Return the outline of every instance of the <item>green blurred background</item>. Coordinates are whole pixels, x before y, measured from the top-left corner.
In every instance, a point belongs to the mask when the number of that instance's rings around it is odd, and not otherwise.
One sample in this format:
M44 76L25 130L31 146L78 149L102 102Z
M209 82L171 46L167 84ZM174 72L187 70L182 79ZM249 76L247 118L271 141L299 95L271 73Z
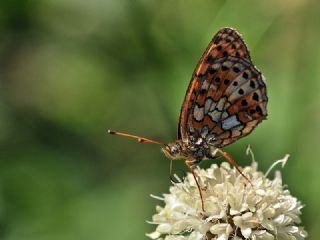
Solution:
M289 0L251 1L246 0L230 1L140 0L136 1L70 0L0 0L0 7L0 197L0 239L12 240L93 239L145 239L144 233L152 231L155 227L144 222L155 212L155 205L160 203L149 197L150 192L157 195L168 191L169 180L169 162L160 152L157 146L137 143L131 140L106 134L106 129L111 128L167 142L175 140L179 111L187 86L196 63L212 37L222 27L229 26L237 29L244 37L249 47L254 62L267 78L269 101L269 117L249 136L226 148L241 165L248 165L252 161L245 154L246 145L251 144L261 170L266 171L273 162L288 153L292 156L282 172L284 180L291 192L305 204L302 218L311 239L316 239L319 234L320 209L319 205L320 161L319 135L320 125L319 103L320 99L320 28L320 1ZM187 170L182 162L175 162L174 171Z

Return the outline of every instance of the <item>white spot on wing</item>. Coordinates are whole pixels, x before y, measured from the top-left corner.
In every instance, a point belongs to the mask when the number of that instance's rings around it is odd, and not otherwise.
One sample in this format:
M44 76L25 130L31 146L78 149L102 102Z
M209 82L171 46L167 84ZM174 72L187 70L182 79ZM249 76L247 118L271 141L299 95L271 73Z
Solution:
M211 106L209 110L210 111L212 111L216 108L217 102L212 102Z
M209 144L213 144L216 139L216 138L215 134L209 134L206 138L207 143Z
M206 138L207 135L209 131L208 126L204 126L201 131L201 136L202 138Z
M216 108L220 111L222 111L225 103L227 99L224 97L225 98L221 98L218 103Z
M222 121L222 127L224 130L228 130L231 129L236 126L242 123L238 121L236 115L234 115L230 117L225 119L225 120Z
M220 112L216 110L212 112L209 112L208 115L210 115L211 119L216 122L218 122L218 120L219 120L221 116L221 112Z
M231 61L227 61L223 63L222 66L230 68L233 64Z
M202 84L202 87L200 88L205 89L207 90L209 87L209 83L206 79Z
M227 112L223 112L222 117L222 119L227 118L229 116Z
M194 114L193 114L195 119L198 121L201 121L203 119L204 115L204 108L202 107L199 108L196 104L194 110Z
M220 68L220 63L216 63L212 65L212 68L216 70L219 68Z
M209 88L210 89L212 89L212 91L216 91L217 90L217 86L213 84L211 84Z
M212 103L213 102L211 98L207 98L209 99L206 99L205 106L205 114L207 114L210 109L210 107Z

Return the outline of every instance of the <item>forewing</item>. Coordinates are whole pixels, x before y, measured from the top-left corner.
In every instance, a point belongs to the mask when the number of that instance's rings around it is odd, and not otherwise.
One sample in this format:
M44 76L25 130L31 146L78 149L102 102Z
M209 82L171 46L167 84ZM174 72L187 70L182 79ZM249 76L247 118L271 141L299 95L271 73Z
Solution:
M249 53L245 44L238 33L234 30L226 28L219 31L215 36L201 58L197 66L190 82L180 114L178 137L185 141L192 136L196 138L201 135L207 137L210 142L217 147L221 147L231 143L240 138L250 133L258 123L262 121L267 115L266 107L267 101L266 88L260 72L252 64Z

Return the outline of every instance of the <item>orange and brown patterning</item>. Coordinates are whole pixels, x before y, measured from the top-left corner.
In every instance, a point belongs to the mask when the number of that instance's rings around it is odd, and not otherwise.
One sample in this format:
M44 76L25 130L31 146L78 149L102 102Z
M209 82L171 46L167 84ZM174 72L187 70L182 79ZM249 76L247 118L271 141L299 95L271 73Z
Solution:
M165 155L171 159L183 159L191 171L194 175L201 195L200 187L193 170L193 166L205 159L212 159L218 156L223 156L236 167L239 172L247 179L242 173L230 155L219 149L249 134L262 120L266 119L267 113L267 99L266 86L261 73L252 63L247 47L240 35L234 30L230 28L223 28L216 34L203 54L195 69L184 99L180 114L178 129L178 138L174 143L164 144L156 141L120 133L114 134L129 136L136 138L141 142L150 142L160 144L161 148ZM201 207L204 209L203 202Z
M264 82L262 74L256 69L251 60L247 47L239 34L234 30L230 28L222 28L214 37L205 51L196 67L189 85L181 110L178 129L178 140L174 143L164 146L163 150L167 156L175 159L180 158L188 159L189 164L199 163L206 158L214 158L213 153L219 153L216 149L227 145L250 133L267 115L267 101L266 86Z

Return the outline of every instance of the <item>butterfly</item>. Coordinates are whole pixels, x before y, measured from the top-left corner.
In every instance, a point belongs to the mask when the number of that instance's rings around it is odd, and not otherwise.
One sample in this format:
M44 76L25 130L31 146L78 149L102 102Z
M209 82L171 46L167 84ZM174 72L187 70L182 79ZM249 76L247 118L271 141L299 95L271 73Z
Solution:
M220 149L251 133L256 126L267 117L267 104L268 100L265 82L262 74L253 64L247 47L241 36L236 30L229 28L223 28L215 34L199 61L194 71L185 96L180 113L178 128L178 136L176 141L172 143L166 144L153 140L129 134L108 130L108 133L135 138L140 142L145 142L154 143L160 145L163 153L171 160L183 159L193 175L199 190L202 203L202 209L204 212L204 206L201 188L194 170L194 166L206 159L213 159L221 156L227 159L239 172L246 180L250 182L240 169L236 163L228 153Z

